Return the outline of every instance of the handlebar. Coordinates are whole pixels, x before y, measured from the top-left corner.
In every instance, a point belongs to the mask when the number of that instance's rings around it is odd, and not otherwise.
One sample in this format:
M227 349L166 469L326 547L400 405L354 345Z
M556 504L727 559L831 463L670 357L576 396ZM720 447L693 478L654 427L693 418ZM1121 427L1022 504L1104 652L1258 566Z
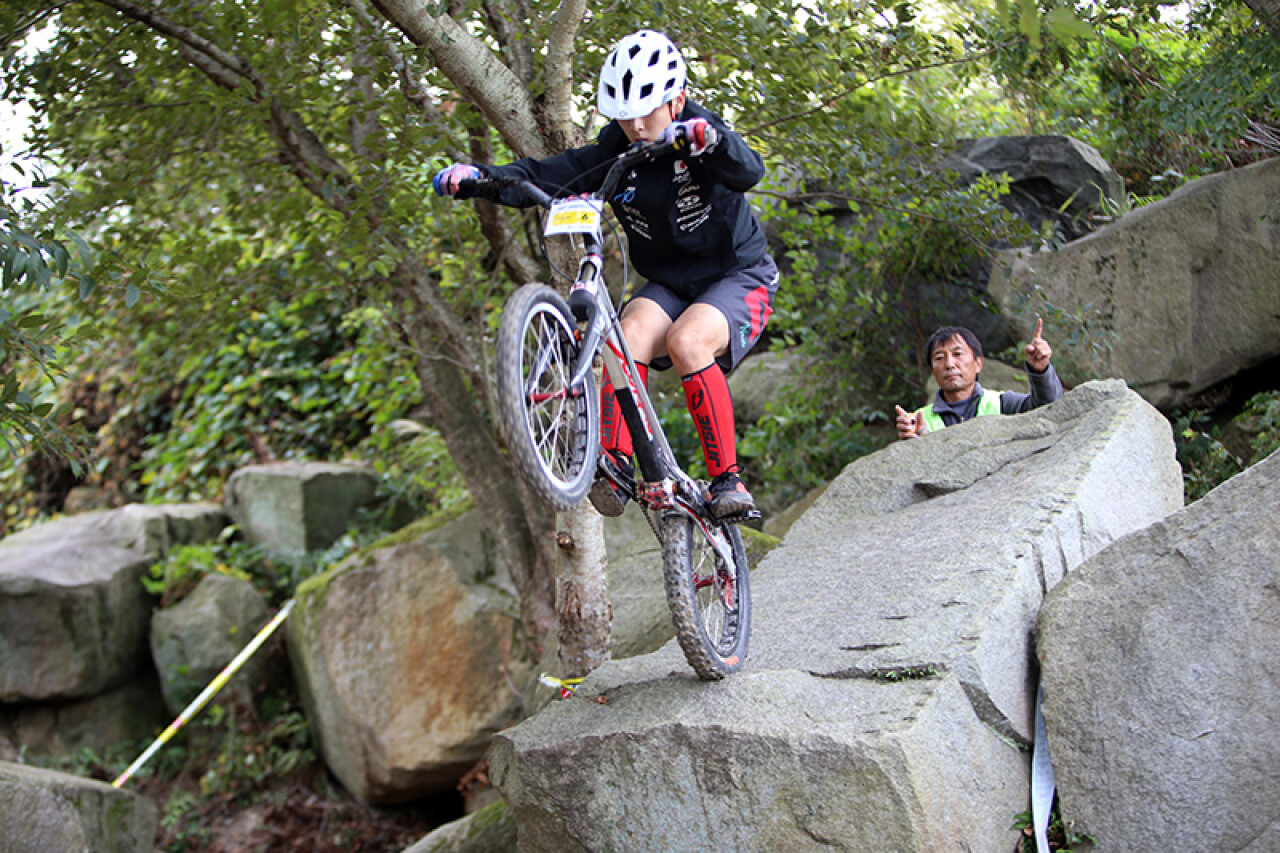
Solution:
M639 163L653 160L684 147L683 136L672 141L636 142L614 160L601 185L592 195L596 199L609 199L627 170ZM459 182L459 189L477 195L484 195L486 190L513 187L520 189L539 206L549 207L554 198L534 183L524 178L505 176L490 176L473 179L464 179Z

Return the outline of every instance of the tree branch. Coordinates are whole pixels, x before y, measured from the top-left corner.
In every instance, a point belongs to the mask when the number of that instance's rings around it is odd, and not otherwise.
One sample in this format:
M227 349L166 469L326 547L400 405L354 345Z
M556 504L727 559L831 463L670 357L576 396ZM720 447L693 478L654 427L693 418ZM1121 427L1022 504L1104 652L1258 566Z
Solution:
M814 107L795 113L783 116L739 133L743 136L750 136L777 125L797 120L828 109L836 103L863 87L880 81L908 75L922 71L970 62L995 53L1006 45L997 45L987 50L955 58L893 71L869 77L865 80L849 86L830 96Z
M586 0L562 0L553 17L551 34L548 41L544 73L546 84L546 129L552 134L557 147L568 147L576 141L578 131L572 120L573 92L572 70L573 46L576 35L586 11Z
M375 7L413 42L427 48L439 69L469 100L480 108L489 122L513 150L522 156L545 157L550 153L540 133L533 100L526 86L483 42L472 36L451 17L433 15L427 0L374 0Z
M508 0L484 0L483 6L489 23L498 42L507 56L512 72L527 86L532 83L534 75L534 62L529 38L518 32L513 33L512 22L519 22L523 25L533 19L526 14L520 14L528 9L513 11Z
M173 40L181 56L219 85L233 91L239 89L242 82L250 84L246 97L252 103L266 103L270 114L270 124L285 163L309 190L338 210L346 212L350 206L349 192L350 179L345 169L329 155L323 144L296 112L286 108L270 89L263 78L249 62L225 50L186 27L177 24L158 13L125 0L96 0L102 4Z
M266 104L270 117L270 127L281 154L282 161L311 193L338 211L350 215L354 212L357 190L345 168L330 155L323 143L296 112L286 107L269 89L261 77L250 64L159 15L122 0L98 0L112 8L177 41L184 56L217 83L235 89L241 79L253 83L250 102ZM479 362L470 339L439 292L432 277L422 269L406 245L396 239L393 244L410 270L410 278L420 299L431 307L424 319L446 343L452 358L470 372L470 379L480 388L484 378L476 373ZM377 227L376 215L368 213L372 226Z
M444 130L446 122L436 103L427 95L427 88L415 79L408 59L400 48L388 38L382 25L370 12L364 0L342 0L351 12L353 17L377 44L397 75L404 98L433 124L442 129L441 136L445 140L449 136ZM462 151L451 145L446 145L446 154L451 160L461 161L466 158Z
M223 50L210 41L148 9L123 0L96 0L104 5L121 13L176 41L190 50L204 57L205 65L196 65L220 85L227 85L224 81L234 78L240 78L250 83L260 99L266 97L267 87L264 81L252 66L244 60ZM207 69L217 67L217 77Z

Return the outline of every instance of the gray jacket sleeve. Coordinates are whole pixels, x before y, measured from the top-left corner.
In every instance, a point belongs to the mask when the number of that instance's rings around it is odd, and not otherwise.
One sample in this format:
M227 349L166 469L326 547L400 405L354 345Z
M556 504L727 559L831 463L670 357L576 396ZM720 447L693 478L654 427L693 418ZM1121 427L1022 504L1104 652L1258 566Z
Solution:
M1031 392L1027 394L1005 391L1001 397L1001 413L1008 415L1022 413L1055 401L1060 398L1063 392L1063 386L1052 364L1048 366L1044 373L1038 374L1026 368L1024 363L1024 368L1028 376Z

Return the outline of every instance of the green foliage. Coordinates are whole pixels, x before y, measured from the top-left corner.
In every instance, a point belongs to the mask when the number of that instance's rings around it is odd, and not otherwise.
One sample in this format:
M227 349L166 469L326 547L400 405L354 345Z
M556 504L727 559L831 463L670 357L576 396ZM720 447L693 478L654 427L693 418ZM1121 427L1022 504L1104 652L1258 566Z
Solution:
M1251 434L1250 445L1252 452L1249 464L1255 464L1280 448L1280 390L1261 393L1251 398L1240 418L1246 432Z
M813 393L810 385L802 384L788 389L780 399L767 404L765 417L741 431L738 447L745 464L764 481L784 505L794 502L815 487L832 479L850 462L883 447L889 434L873 432L866 424L885 420L884 414L842 397Z
M1031 38L1016 13L1035 0L1023 0L991 15L978 10L972 18L972 38L994 51L993 71L1028 132L1071 134L1096 146L1139 196L1165 195L1179 184L1169 178L1194 177L1264 156L1258 143L1248 142L1252 130L1280 124L1280 44L1244 5L1201 2L1177 5L1144 0L1124 3L1103 2L1080 8L1086 27L1059 27L1057 3L1041 2L1039 36Z
M318 293L308 292L291 302L274 304L241 320L225 342L208 352L191 355L174 378L180 388L168 430L151 437L139 466L147 500L186 500L213 498L234 469L265 459L333 459L360 443L372 430L405 413L418 396L413 370L389 342L379 315L370 309L349 314L341 324L333 322L337 306Z
M227 527L216 542L184 545L173 548L163 558L152 565L142 582L147 591L159 598L158 606L167 607L185 598L207 574L219 573L251 582L258 590L277 602L288 593L292 565L274 559L265 551L236 539L235 527Z
M142 582L147 591L159 598L158 606L167 607L187 596L206 574L219 573L249 581L276 608L292 596L300 583L333 567L358 550L382 538L400 518L390 517L375 507L358 511L348 532L327 548L283 559L261 546L251 545L240 538L236 526L227 526L215 542L177 546L152 565Z
M1046 835L1050 850L1062 853L1071 853L1074 844L1090 846L1096 844L1096 840L1087 834L1068 830L1064 824L1059 809L1059 801L1055 795L1050 815ZM1018 830L1021 834L1014 853L1038 853L1034 830L1032 813L1028 810L1017 815L1011 829Z
M76 236L78 258L74 258L64 243L44 232L30 230L25 224L35 216L34 206L26 201L20 211L11 201L13 189L7 180L0 179L0 380L0 439L10 451L27 444L35 451L63 455L78 467L84 459L77 435L58 428L55 419L56 402L51 397L53 383L64 374L61 347L74 342L72 332L58 315L45 310L43 297L65 278L77 279L89 255L88 247Z
M1178 461L1183 469L1186 499L1188 503L1197 500L1222 483L1280 449L1280 391L1268 391L1253 396L1230 425L1245 436L1244 448L1234 451L1224 438L1225 428L1215 423L1209 413L1193 408L1176 416L1173 422Z
M1029 232L998 203L1008 184L986 178L960 190L948 176L924 173L911 165L912 158L896 164L884 160L874 176L847 173L843 187L778 200L765 214L785 246L783 279L768 332L773 346L798 350L800 371L792 390L773 404L768 416L744 432L739 449L772 484L783 484L797 496L838 473L850 460L879 448L886 439L868 429L897 403L919 399L927 373L919 352L933 328L952 322L954 301L971 301L977 310L988 310L982 282L989 246L1025 239Z
M201 790L204 795L234 793L245 796L290 775L301 767L315 763L317 759L306 718L298 709L291 707L280 708L258 726L240 718L220 705L211 705L208 712L208 729L218 731L217 746L200 781Z
M1220 440L1220 429L1211 423L1208 414L1198 410L1191 410L1176 417L1174 421L1174 430L1178 461L1183 470L1185 499L1188 503L1198 500L1219 484L1242 471L1245 466Z
M206 846L210 840L210 830L198 821L199 810L201 799L195 792L177 788L163 803L160 821L160 829L169 843L162 849L176 851L183 851Z
M384 498L384 526L395 526L399 517L407 513L419 516L429 512L451 511L469 503L471 497L440 433L430 427L414 427L408 436L390 428L374 430L366 440L353 451L353 456L367 462L380 477L380 493Z

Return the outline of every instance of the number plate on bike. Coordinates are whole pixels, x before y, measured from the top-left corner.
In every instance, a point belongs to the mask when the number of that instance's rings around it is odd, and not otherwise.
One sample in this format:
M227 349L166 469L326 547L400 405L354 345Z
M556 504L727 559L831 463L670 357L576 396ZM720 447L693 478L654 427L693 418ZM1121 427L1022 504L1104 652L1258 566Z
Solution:
M551 206L544 233L550 235L580 233L593 233L599 236L602 213L602 202L584 198L575 198L554 201Z

